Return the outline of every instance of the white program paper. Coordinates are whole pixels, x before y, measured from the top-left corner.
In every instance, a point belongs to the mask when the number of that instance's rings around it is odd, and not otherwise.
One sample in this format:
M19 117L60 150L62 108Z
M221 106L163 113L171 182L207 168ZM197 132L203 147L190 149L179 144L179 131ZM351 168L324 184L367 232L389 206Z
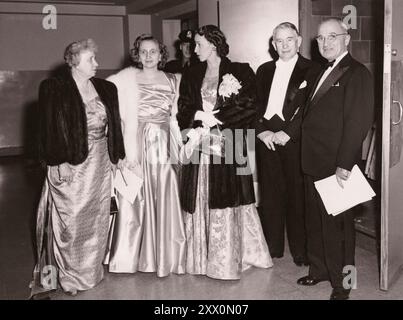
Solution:
M127 168L123 168L123 171L117 168L113 183L114 187L124 198L132 204L137 196L140 190L143 183L143 179L137 176L137 175Z
M347 181L343 181L343 188L337 183L336 176L334 175L318 181L314 183L317 190L320 195L328 214L335 216L361 203L371 200L375 195L375 193L357 165L355 165L352 169L350 176Z

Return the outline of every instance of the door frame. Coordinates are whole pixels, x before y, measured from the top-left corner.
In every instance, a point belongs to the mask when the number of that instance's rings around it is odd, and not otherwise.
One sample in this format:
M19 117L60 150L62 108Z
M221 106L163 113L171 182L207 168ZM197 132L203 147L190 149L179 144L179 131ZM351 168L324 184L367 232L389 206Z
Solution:
M400 268L396 270L394 274L390 274L391 264L389 253L389 241L390 237L389 222L389 193L390 181L389 177L390 173L390 152L391 132L390 128L392 91L391 93L392 69L392 16L393 0L384 0L384 51L383 74L383 104L382 127L382 158L381 175L382 179L381 186L381 208L380 249L380 289L386 291L389 289L391 284L395 282L400 273Z

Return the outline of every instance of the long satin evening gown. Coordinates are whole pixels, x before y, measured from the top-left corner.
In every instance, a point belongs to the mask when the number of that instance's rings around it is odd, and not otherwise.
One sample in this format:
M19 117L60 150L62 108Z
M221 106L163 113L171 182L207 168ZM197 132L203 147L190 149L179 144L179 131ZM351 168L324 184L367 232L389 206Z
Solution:
M37 247L38 263L35 267L34 274L34 280L31 284L32 295L38 293L55 289L58 282L65 292L75 292L92 288L102 280L104 275L103 262L107 244L110 210L111 188L111 164L109 159L106 134L107 126L107 118L105 108L98 96L85 104L85 108L87 119L89 153L85 161L78 165L70 165L73 172L73 181L70 183L59 181L58 166L48 166L46 179L43 187L37 215Z
M138 107L138 126L137 133L138 159L143 175L143 185L133 205L118 194L119 211L113 224L112 231L111 245L109 255L109 271L118 273L151 272L156 272L157 276L164 277L172 273L181 274L185 273L186 239L183 220L179 198L178 180L174 165L169 164L170 144L175 143L170 131L170 117L176 91L176 77L172 74L166 73L168 84L138 84L140 95Z

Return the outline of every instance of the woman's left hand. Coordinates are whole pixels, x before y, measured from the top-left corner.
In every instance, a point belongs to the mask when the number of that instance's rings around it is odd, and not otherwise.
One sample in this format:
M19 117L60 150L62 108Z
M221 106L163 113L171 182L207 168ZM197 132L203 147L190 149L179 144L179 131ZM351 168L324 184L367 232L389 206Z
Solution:
M119 159L118 162L115 167L116 167L115 169L116 171L116 168L121 170L122 169L123 169L125 165L125 161L127 160L123 159Z
M137 162L126 161L125 166L139 177L142 178L143 178L142 168L141 167L139 163Z
M73 180L73 172L68 163L63 163L58 166L59 180L63 182L71 183Z

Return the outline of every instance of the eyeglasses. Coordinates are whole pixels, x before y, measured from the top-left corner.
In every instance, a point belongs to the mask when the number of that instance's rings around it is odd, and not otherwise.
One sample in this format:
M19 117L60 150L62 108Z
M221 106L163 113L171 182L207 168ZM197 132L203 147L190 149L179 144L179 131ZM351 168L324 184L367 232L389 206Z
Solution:
M139 55L143 55L146 56L148 55L153 56L157 54L158 54L159 51L154 49L152 49L148 51L146 50L141 50L139 51Z
M346 35L349 33L342 33L340 34L330 34L327 36L326 37L321 35L317 36L316 39L318 43L323 43L325 39L326 39L328 43L331 43L335 41L337 37L337 36Z

